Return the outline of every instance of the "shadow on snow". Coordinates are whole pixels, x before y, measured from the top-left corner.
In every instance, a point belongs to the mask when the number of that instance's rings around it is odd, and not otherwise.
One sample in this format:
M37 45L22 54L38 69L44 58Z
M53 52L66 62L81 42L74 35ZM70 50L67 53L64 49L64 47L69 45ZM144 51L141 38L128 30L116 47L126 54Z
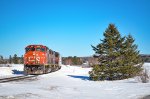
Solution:
M71 75L66 75L70 77L79 79L84 80L90 80L89 76L83 76Z
M13 74L18 74L16 75L24 74L24 71L20 71L15 69L11 71L13 71Z

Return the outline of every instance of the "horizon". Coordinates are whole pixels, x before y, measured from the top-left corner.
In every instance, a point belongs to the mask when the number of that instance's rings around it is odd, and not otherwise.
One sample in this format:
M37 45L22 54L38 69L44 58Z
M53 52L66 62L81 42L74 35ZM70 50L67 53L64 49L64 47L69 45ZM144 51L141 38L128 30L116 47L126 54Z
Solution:
M110 23L114 23L121 35L124 36L131 34L135 40L135 42L138 46L138 50L140 50L140 54L150 54L149 50L150 50L149 44L150 40L149 38L150 36L149 30L150 26L150 0L128 0L124 1L120 0L113 1L113 0L63 0L13 0L14 1L6 0L0 0L0 43L1 41L0 54L4 57L10 57L8 56L16 54L19 56L24 55L24 48L29 45L34 44L41 44L46 46L51 49L59 52L63 57L74 56L80 56L78 57L87 56L92 56L94 53L91 46L92 45L96 46L100 41L100 39L103 39L103 33L106 29Z

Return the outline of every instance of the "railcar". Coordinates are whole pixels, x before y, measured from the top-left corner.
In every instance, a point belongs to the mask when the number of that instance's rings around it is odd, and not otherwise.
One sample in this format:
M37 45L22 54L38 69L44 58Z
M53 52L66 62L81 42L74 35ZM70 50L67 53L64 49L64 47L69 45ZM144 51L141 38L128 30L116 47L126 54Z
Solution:
M46 46L42 45L29 45L25 48L24 61L24 73L27 74L43 74L53 72L59 70L61 67L59 63L60 59L60 54L57 52L50 49Z

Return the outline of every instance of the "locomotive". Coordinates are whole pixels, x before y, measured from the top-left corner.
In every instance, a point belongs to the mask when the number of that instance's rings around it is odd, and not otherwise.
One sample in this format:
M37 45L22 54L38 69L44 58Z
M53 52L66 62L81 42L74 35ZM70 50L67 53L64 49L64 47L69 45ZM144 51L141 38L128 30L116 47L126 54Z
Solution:
M57 52L50 49L46 46L42 45L29 45L25 48L24 61L24 70L25 74L44 74L56 71L60 69L61 67L59 63L60 61L60 54Z

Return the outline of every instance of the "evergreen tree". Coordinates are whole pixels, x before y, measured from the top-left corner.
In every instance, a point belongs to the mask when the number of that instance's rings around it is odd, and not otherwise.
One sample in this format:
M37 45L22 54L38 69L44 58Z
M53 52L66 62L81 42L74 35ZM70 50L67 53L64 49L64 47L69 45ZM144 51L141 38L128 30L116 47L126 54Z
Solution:
M78 65L78 59L75 55L72 59L73 66L74 65Z
M14 54L13 61L14 64L18 64L18 59L17 54Z
M9 59L9 64L13 63L12 62L12 58L10 54Z
M122 69L127 71L123 73L123 77L126 78L132 77L137 75L142 70L141 67L143 65L142 63L142 59L139 54L139 51L137 50L137 46L138 45L134 44L134 40L135 41L131 35L128 35L126 38L125 42L124 42L122 50L122 54L124 55L123 60L124 64L123 62L123 66Z
M4 62L3 56L1 54L0 56L0 64L3 64Z
M109 25L105 32L104 33L104 39L100 41L102 42L95 47L93 45L92 47L96 54L99 54L99 62L100 64L93 67L93 69L90 73L90 78L93 80L112 80L123 79L127 78L132 77L140 73L142 64L142 62L139 55L139 51L137 51L137 45L134 44L134 40L130 34L128 37L122 37L117 29L114 24L109 24Z
M79 57L75 56L73 57L72 58L72 64L75 65L81 65L82 63Z
M24 59L22 54L21 59L21 64L25 63L24 62Z

